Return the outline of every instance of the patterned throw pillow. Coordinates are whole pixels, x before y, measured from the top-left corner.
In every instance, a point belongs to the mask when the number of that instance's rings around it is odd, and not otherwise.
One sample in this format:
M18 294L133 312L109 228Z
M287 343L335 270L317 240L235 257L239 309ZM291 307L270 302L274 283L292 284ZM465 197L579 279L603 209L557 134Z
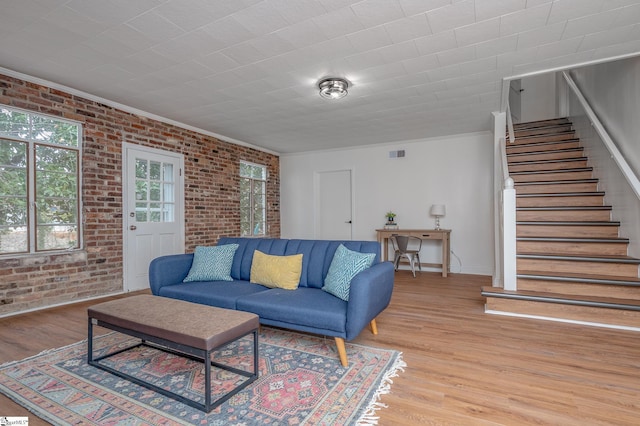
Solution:
M298 288L302 269L302 264L303 254L284 256L270 255L255 249L252 263L250 277L250 282L260 284L270 288L280 288L290 290L294 290Z
M229 244L225 245L215 246L210 247L200 246L196 247L191 268L187 276L182 282L201 281L232 281L230 274L235 252L239 246L238 244Z
M372 265L375 258L375 253L361 253L347 249L344 245L340 244L335 253L328 271L322 290L323 290L343 300L348 301L351 280L360 272L368 268Z

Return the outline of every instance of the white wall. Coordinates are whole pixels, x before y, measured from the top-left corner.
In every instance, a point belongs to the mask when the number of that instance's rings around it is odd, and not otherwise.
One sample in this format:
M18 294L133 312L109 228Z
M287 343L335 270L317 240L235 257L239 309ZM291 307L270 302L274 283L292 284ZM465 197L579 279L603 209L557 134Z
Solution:
M396 220L401 228L433 229L435 222L429 215L430 206L437 203L446 205L447 213L441 220L442 228L451 229L451 248L462 261L462 270L456 257L452 256L451 271L492 276L494 267L493 196L493 138L491 132L476 134L469 134L349 149L285 155L280 157L281 199L281 234L283 238L314 238L314 174L320 171L352 169L354 186L353 240L376 240L376 229L384 226L386 211L393 210L397 215ZM423 247L422 261L428 263L440 263L440 247L435 241ZM405 158L388 158L391 150L405 150Z
M640 176L640 57L616 61L573 70L571 74L574 80L581 90L602 123L636 174Z
M571 75L629 165L640 177L640 57L572 70ZM621 222L620 236L630 238L629 255L640 258L640 201L631 188L608 152L601 143L598 136L591 126L582 109L575 99L571 97L571 117L578 135L581 139L594 170L595 177L599 178L599 189L606 191L605 202L613 206L613 219Z
M556 104L556 80L555 73L549 73L522 78L521 82L521 89L523 89L521 96L520 122L528 122L548 119L557 117Z

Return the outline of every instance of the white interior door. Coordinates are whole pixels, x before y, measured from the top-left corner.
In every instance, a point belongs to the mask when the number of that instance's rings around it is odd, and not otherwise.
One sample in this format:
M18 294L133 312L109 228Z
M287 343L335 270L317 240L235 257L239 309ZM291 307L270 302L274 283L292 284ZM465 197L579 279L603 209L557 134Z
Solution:
M123 276L125 292L149 288L148 269L151 260L162 255L184 253L184 222L183 179L182 172L184 159L182 155L125 143L123 150L124 177L123 194L124 206L123 217L124 235L123 239L124 245Z
M521 114L521 97L522 91L521 84L521 80L517 79L510 82L509 99L509 107L511 112L512 118L514 123L519 123L522 117Z
M317 191L315 220L316 230L316 237L319 239L332 240L352 240L352 178L351 170L338 170L317 173L316 186Z

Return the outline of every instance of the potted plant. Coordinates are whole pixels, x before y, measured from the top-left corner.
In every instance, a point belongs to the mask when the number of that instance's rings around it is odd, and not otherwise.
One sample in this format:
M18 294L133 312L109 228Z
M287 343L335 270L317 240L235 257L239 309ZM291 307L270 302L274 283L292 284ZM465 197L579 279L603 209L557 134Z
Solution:
M394 212L390 211L388 211L385 215L385 216L387 219L387 224L394 224L394 219L396 215Z

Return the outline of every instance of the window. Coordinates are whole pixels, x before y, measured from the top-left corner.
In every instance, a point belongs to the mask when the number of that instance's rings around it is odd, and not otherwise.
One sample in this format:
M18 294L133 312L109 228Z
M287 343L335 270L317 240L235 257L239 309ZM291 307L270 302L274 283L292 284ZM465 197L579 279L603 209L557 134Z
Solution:
M0 106L0 255L74 249L80 248L80 208L79 181L81 128L80 124Z
M135 212L136 222L174 222L175 203L174 196L174 173L173 164L139 158L135 158L135 176L136 195Z
M265 166L240 161L240 204L241 236L264 236L266 233L266 186L267 170Z

